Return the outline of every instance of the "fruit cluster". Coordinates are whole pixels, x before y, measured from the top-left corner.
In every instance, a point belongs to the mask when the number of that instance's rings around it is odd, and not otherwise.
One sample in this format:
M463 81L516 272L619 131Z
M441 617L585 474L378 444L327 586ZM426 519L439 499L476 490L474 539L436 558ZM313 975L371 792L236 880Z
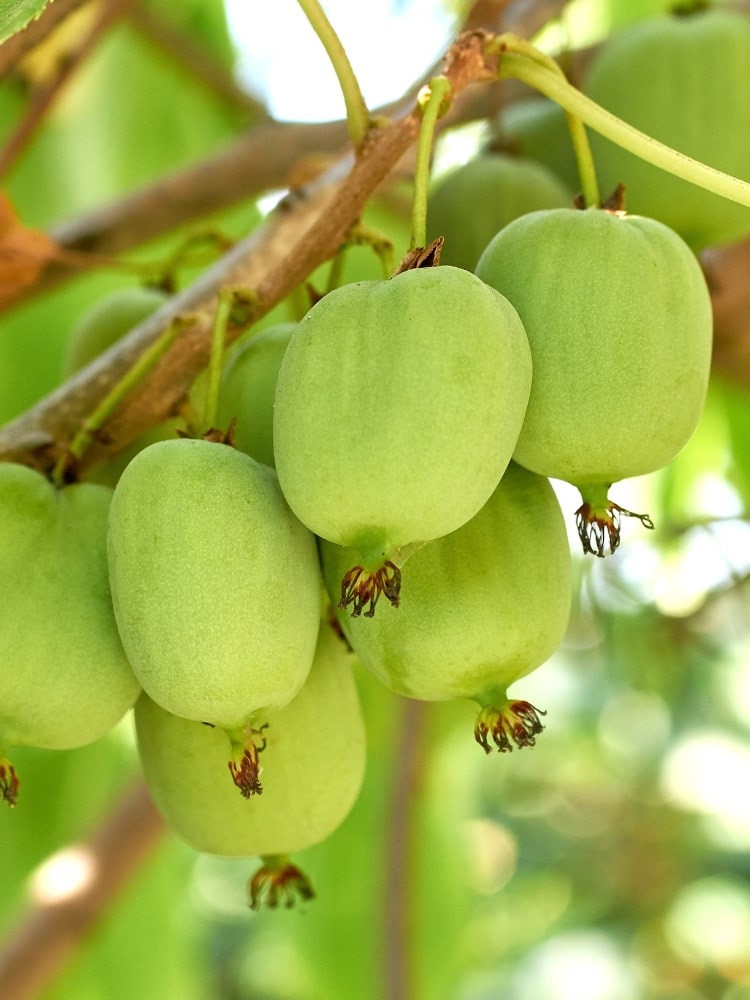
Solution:
M68 749L99 738L133 707L142 769L157 804L178 835L202 852L265 859L250 888L253 905L311 895L312 888L288 855L326 837L347 816L364 778L365 732L352 670L355 657L396 693L419 700L471 699L479 706L473 735L485 752L531 746L542 729L541 710L508 695L508 686L547 661L565 636L571 605L571 555L563 513L550 480L566 480L582 493L575 520L584 551L602 557L617 549L621 517L636 516L608 496L614 482L661 469L684 447L700 419L708 383L712 332L710 298L694 251L661 221L615 209L569 207L563 185L547 181L540 166L523 176L489 152L452 178L448 203L461 211L436 218L452 254L451 227L463 227L454 262L408 267L388 279L348 283L322 296L301 320L257 332L231 359L224 374L219 422L226 432L143 442L113 484L53 484L39 472L11 463L0 464L0 570L5 598L0 610L4 694L0 711L0 793L14 805L19 780L5 753L16 745ZM524 191L511 217L493 218L482 183ZM139 318L161 303L155 294L134 305Z

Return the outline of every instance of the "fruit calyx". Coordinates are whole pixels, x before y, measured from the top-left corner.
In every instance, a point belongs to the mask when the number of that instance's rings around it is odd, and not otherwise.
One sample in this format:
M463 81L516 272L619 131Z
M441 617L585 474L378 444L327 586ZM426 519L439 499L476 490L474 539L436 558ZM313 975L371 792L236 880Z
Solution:
M262 793L263 788L260 780L261 766L259 760L259 756L266 746L266 739L263 734L268 726L267 722L258 728L254 728L248 725L241 732L238 739L234 734L230 735L232 754L228 766L234 783L239 789L244 798L249 798L253 795ZM261 739L260 745L255 741Z
M575 513L576 526L584 553L595 555L602 558L615 552L620 543L620 521L623 516L637 518L645 528L653 530L654 524L649 515L632 512L609 500L606 495L603 502L592 502L585 500Z
M475 739L488 755L492 749L490 738L498 751L504 753L513 751L513 743L519 749L535 745L536 738L544 729L539 716L546 715L546 711L540 710L526 700L506 700L501 706L491 705L483 707L477 717L474 732Z
M263 856L261 865L248 882L248 892L251 909L256 910L265 905L269 908L276 908L281 901L286 908L293 908L297 899L308 900L316 897L312 885L306 875L285 855Z
M343 575L341 586L341 598L337 606L343 610L352 605L351 617L356 618L362 614L366 617L373 617L376 605L381 595L385 596L394 608L398 608L400 603L401 571L393 562L387 560L375 571L369 572L360 565L354 566Z
M19 789L19 780L14 767L10 761L5 757L0 756L0 797L12 808L16 805Z

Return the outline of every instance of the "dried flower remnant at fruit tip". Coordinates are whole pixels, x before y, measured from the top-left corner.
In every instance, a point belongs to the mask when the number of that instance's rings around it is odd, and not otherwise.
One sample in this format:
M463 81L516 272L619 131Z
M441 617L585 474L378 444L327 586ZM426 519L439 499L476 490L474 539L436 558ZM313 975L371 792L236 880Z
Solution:
M546 715L546 711L538 709L526 700L507 701L502 707L489 706L482 709L477 718L474 731L475 739L489 755L491 751L490 738L499 752L512 752L514 743L518 749L535 745L536 738L544 729L539 716Z
M646 529L653 530L654 524L649 515L632 512L610 501L604 506L598 506L585 502L575 512L576 525L584 553L604 557L615 552L620 543L620 522L622 516L637 518Z
M338 606L342 610L352 605L351 617L356 618L362 614L366 617L373 617L378 600L383 593L394 608L398 608L400 603L401 571L393 562L387 561L374 572L368 572L361 566L357 565L346 572L342 580L341 597Z
M238 741L232 738L232 757L228 763L229 768L233 781L245 798L249 798L253 795L262 793L263 788L260 779L261 768L258 755L266 748L266 740L263 734L269 724L265 724L257 729L247 726L242 733L242 739ZM259 737L263 738L259 746L255 739Z
M262 858L262 865L249 880L248 891L250 906L255 911L264 906L275 909L280 902L287 908L291 908L295 905L296 899L309 900L316 896L308 877L285 856L272 856Z
M12 808L16 805L19 789L19 780L15 769L8 759L4 757L0 757L0 797Z

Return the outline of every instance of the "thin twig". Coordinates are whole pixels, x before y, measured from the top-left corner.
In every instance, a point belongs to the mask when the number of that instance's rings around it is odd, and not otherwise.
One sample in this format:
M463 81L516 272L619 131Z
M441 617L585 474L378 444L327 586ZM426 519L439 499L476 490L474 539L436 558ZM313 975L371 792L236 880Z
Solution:
M0 180L4 177L17 161L34 137L55 102L59 97L63 89L94 49L113 23L123 15L131 0L107 0L99 15L90 29L74 51L71 51L61 63L53 79L48 83L33 90L29 104L22 119L10 135L0 153Z
M0 80L13 70L24 55L43 41L72 13L88 0L55 0L54 4L49 2L39 17L33 20L24 28L0 44Z
M132 877L149 859L161 840L165 827L150 798L144 784L140 780L114 807L88 841L80 845L71 845L85 875L77 889L60 898L36 901L0 948L0 996L5 1000L32 1000L42 994L56 979L75 954L81 943Z

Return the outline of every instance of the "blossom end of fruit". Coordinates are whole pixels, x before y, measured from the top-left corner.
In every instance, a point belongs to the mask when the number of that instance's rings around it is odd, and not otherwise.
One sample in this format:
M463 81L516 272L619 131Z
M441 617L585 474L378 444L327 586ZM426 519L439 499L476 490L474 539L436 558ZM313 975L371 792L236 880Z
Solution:
M385 561L376 571L369 572L359 565L353 567L343 575L341 587L341 598L337 607L343 610L352 605L351 617L355 618L361 615L370 618L374 616L376 604L383 594L394 608L398 608L400 604L401 571L392 561Z
M249 798L262 793L263 787L260 780L261 766L259 760L259 754L265 749L266 741L263 734L268 724L264 724L258 729L247 727L243 732L243 739L241 743L232 742L232 757L227 763L234 782L244 798ZM255 741L259 737L263 738L260 745Z
M281 903L287 908L292 908L298 899L305 901L315 898L315 892L309 879L298 867L290 862L287 857L265 857L261 866L253 875L248 884L249 905L251 909L257 910L264 906L273 909Z
M546 715L546 711L541 710L524 700L507 701L501 707L491 706L484 707L478 715L474 731L475 739L488 755L493 750L492 743L498 752L512 752L514 746L519 749L534 746L536 742L536 738L544 729L540 716Z
M622 516L637 518L646 529L653 530L654 523L648 514L641 514L630 511L609 500L605 505L596 505L585 502L576 510L575 515L577 531L585 554L592 554L602 558L615 552L619 546L621 538L620 525Z
M14 767L8 759L4 757L0 757L0 797L11 809L15 806L17 801L19 789L19 780Z

